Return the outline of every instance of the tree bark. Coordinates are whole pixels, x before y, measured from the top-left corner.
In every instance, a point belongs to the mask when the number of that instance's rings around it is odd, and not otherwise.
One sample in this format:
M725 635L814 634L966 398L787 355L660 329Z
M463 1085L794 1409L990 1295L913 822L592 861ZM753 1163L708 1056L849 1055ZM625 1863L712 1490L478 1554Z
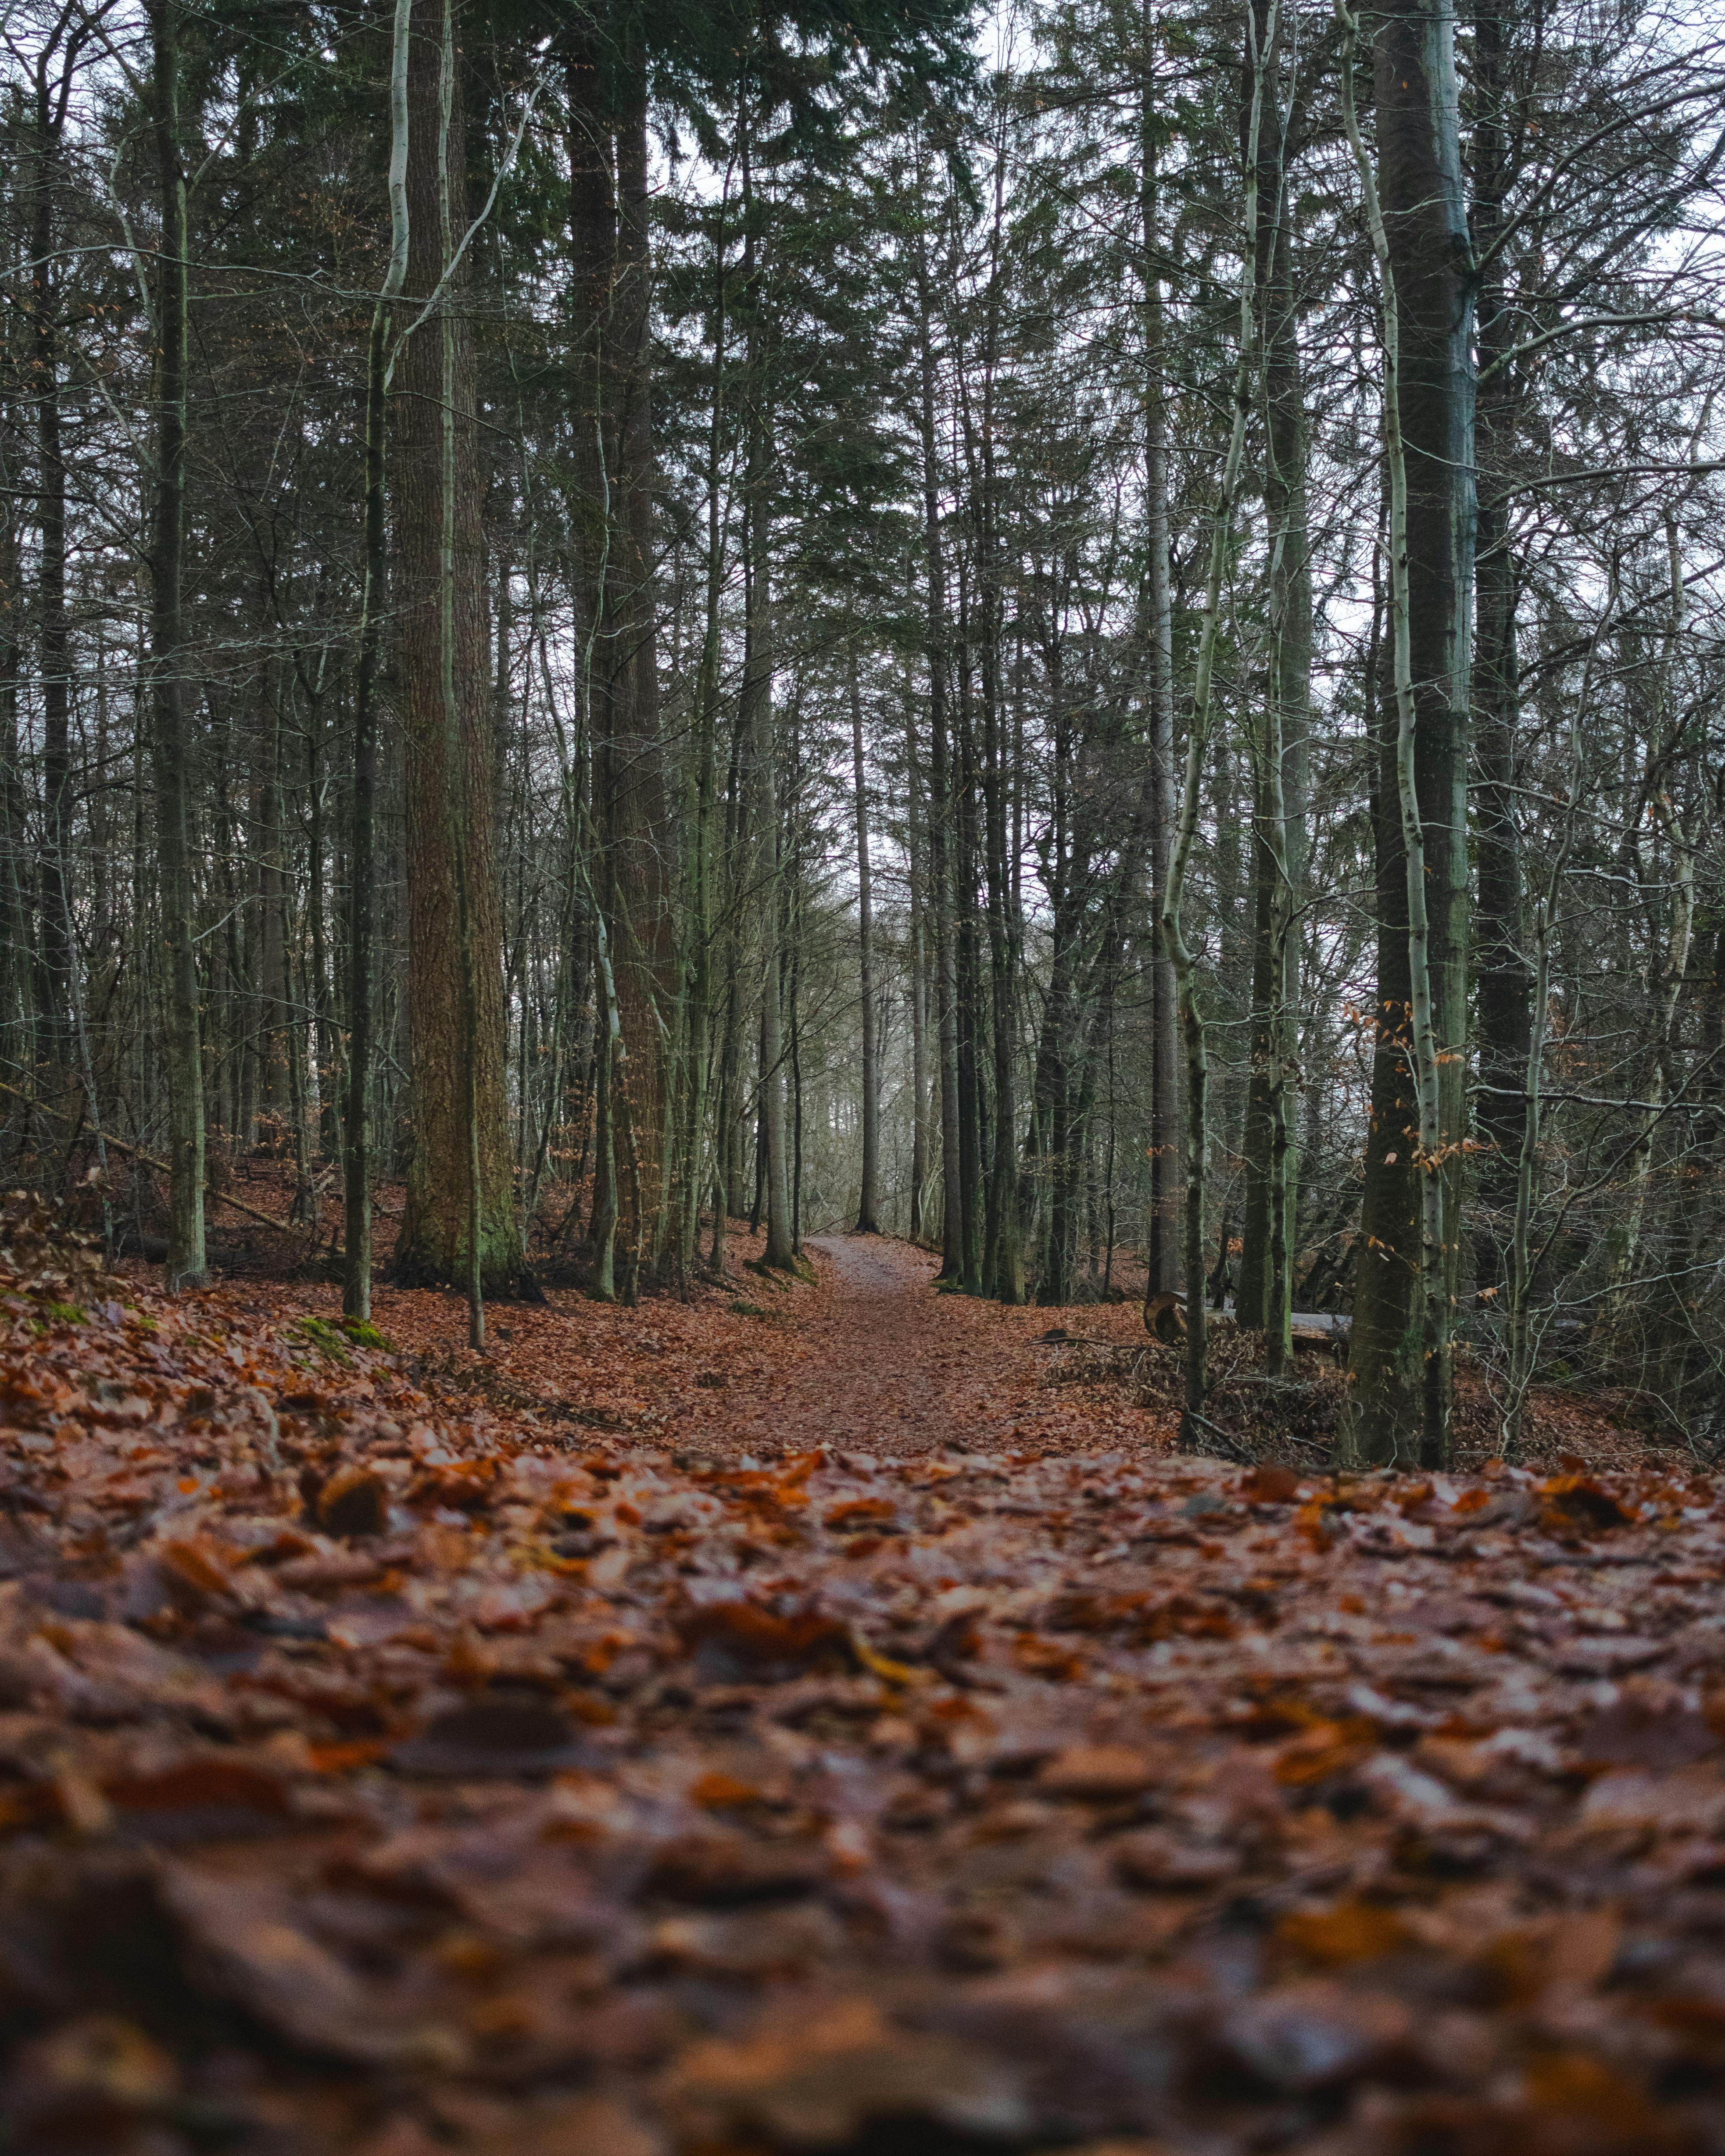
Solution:
M615 1162L617 1293L632 1302L643 1280L658 1277L668 1251L671 1158L667 1051L678 1019L679 976L670 915L672 847L667 815L660 720L652 516L654 447L649 331L651 286L645 54L640 23L620 15L605 33L591 32L569 61L572 253L574 256L576 388L573 413L583 665L593 757L594 885L608 945L621 1060L603 1091L601 1153Z
M70 1060L70 1006L74 954L67 878L65 818L71 767L69 731L69 634L66 608L67 552L66 508L67 473L62 435L54 215L65 108L64 84L69 81L73 59L64 57L62 85L52 82L49 52L38 61L34 84L36 161L30 300L33 389L36 409L39 649L43 718L43 834L38 864L40 973L38 997L38 1052L59 1085ZM158 162L164 155L161 112L157 113ZM183 365L177 380L183 413ZM175 49L172 23L167 31L170 58ZM164 168L162 182L165 213L168 185ZM165 404L171 390L165 376L161 388ZM177 144L177 129L167 139Z
M1143 254L1145 498L1145 603L1150 719L1150 825L1148 854L1153 914L1160 914L1175 837L1174 691L1168 500L1168 428L1165 313L1159 264L1161 239L1158 182L1157 108L1153 63L1155 24L1151 0L1142 0L1143 77L1141 101L1141 244ZM1158 934L1155 936L1149 968L1151 992L1150 1214L1147 1256L1147 1297L1174 1289L1180 1276L1181 1241L1177 1213L1180 1185L1180 1050L1174 967Z
M906 745L907 855L911 935L909 989L911 1028L911 1170L907 1225L911 1241L921 1244L925 1235L924 1206L929 1173L929 1132L927 1047L927 922L926 851L921 810L922 785L914 701L907 695L906 706Z
M400 640L398 656L404 762L410 982L409 1059L413 1133L406 1208L393 1269L403 1283L479 1283L486 1296L516 1293L523 1283L505 1094L501 906L495 856L489 648L485 615L475 371L465 259L453 269L444 214L457 242L468 227L459 67L444 80L444 0L414 0L407 74L410 124L406 176L409 234L404 290L412 322L396 371L394 462L395 559Z
M24 629L21 617L21 495L25 486L22 440L13 399L18 382L8 324L0 352L5 372L5 402L0 408L0 1038L9 1044L7 1052L15 1068L28 1068L34 1059L28 1046L31 1034L30 992L33 940L26 873L27 804L20 760L20 691Z
M624 1300L633 1300L638 1276L657 1281L663 1274L669 1220L668 1074L666 1049L676 1021L677 976L670 911L672 847L667 813L660 725L652 503L655 462L651 388L649 185L646 67L638 28L624 44L629 63L618 147L618 246L614 332L618 528L612 554L618 695L610 709L614 728L601 760L606 867L620 1020L628 1049L628 1101L634 1158L624 1224L629 1248Z
M1268 111L1260 127L1259 166L1259 270L1271 657L1254 757L1252 1053L1245 1132L1245 1190L1236 1312L1240 1324L1269 1334L1272 1373L1283 1369L1290 1356L1296 1192L1291 1137L1290 1091L1296 1081L1300 966L1296 921L1302 893L1312 641L1312 583L1307 505L1307 433L1288 201L1289 128L1300 101L1291 95L1287 108ZM1262 38L1269 34L1266 0L1256 0ZM1279 50L1266 56L1275 80L1282 57Z
M937 429L937 387L932 334L932 298L925 236L919 228L916 258L919 402L925 578L924 645L928 675L930 754L924 916L930 935L936 983L937 1065L940 1102L942 1217L942 1280L962 1280L963 1270L963 1219L957 1045L956 939L951 878L952 815L947 689L947 585L940 502Z
M959 660L954 730L955 767L951 796L948 870L954 936L955 1031L959 1122L961 1224L961 1284L968 1294L983 1292L984 1109L979 1059L982 996L977 905L978 850L976 812L979 790L973 678L970 667L970 594L961 547L958 584L959 607L955 646Z
M389 90L390 145L388 182L392 245L382 290L373 311L368 344L364 432L365 474L363 585L355 696L353 766L350 830L348 960L349 1045L344 1141L344 1313L363 1319L371 1317L371 1104L375 1007L376 807L377 766L377 691L388 566L386 470L389 342L393 304L407 275L409 230L407 182L409 119L408 78L413 0L395 0Z
M1380 807L1377 833L1380 921L1374 1058L1358 1274L1350 1356L1351 1444L1366 1461L1441 1466L1447 1461L1452 1371L1449 1318L1456 1296L1466 1033L1467 699L1474 530L1471 262L1461 181L1452 16L1394 0L1378 17L1374 47L1378 144L1376 192L1367 196L1385 305L1387 466L1392 490L1391 615L1396 647L1394 716L1380 721Z
M1214 665L1220 621L1224 573L1233 528L1255 369L1258 316L1255 300L1258 214L1258 159L1268 52L1275 48L1276 7L1272 0L1265 33L1251 17L1250 61L1253 80L1243 141L1245 254L1242 263L1230 436L1211 517L1211 536L1178 819L1160 919L1163 939L1175 973L1182 1035L1186 1057L1184 1279L1186 1352L1181 1440L1189 1449L1200 1447L1209 1382L1204 1225L1209 1154L1208 1040L1205 1016L1198 995L1197 957L1186 937L1183 911L1187 878L1196 835L1213 705Z
M848 677L852 742L858 872L859 952L861 1051L861 1152L856 1233L878 1234L879 1122L879 1086L873 932L873 899L860 685L854 641L848 651Z
M697 1261L705 1165L715 997L714 828L716 808L717 751L721 721L721 610L726 554L722 496L727 315L728 172L714 239L713 346L706 470L706 527L702 634L695 693L695 731L685 791L683 842L686 915L682 927L684 1020L681 1040L683 1066L679 1089L680 1187L674 1270L685 1279ZM714 1135L715 1183L722 1181L725 1105L721 1091ZM713 1269L721 1267L725 1228L723 1195L715 1204Z
M170 1217L166 1280L170 1289L202 1285L207 1275L204 1209L205 1127L191 841L191 747L183 672L182 577L184 553L188 273L185 185L178 127L177 0L151 0L153 118L163 224L158 300L161 337L157 436L157 490L151 549L151 680L162 910L169 980L167 1073L169 1104Z
M1019 1162L1015 1081L1018 1051L1018 978L1022 932L1013 900L1008 810L1009 788L1002 704L1003 578L997 469L997 387L1002 351L1002 292L1006 224L1005 163L997 162L988 286L984 321L981 401L975 429L979 471L974 512L979 690L982 719L982 784L992 1051L992 1137L983 1229L983 1286L1007 1306L1021 1305L1025 1296L1018 1197Z
M1514 340L1501 255L1490 262L1479 291L1477 453L1481 479L1475 576L1476 620L1473 687L1476 736L1476 947L1479 1050L1480 1203L1484 1214L1476 1241L1480 1285L1498 1285L1503 1270L1502 1253L1512 1234L1522 1145L1531 1110L1522 1091L1532 1032L1532 969L1527 957L1517 783L1519 690L1517 624L1517 575L1503 501L1515 438L1515 402L1507 357ZM1502 0L1476 0L1474 13L1473 237L1476 254L1489 256L1501 233L1508 158Z
M738 717L753 769L757 847L751 880L758 907L761 998L758 1173L767 1232L763 1260L770 1268L791 1270L795 1258L788 1180L781 927L781 844L773 689L774 640L771 592L772 491L775 475L768 362L761 328L762 297L757 281L756 203L747 136L742 162L744 228L743 278L750 311L747 363L751 387L745 506L745 649Z

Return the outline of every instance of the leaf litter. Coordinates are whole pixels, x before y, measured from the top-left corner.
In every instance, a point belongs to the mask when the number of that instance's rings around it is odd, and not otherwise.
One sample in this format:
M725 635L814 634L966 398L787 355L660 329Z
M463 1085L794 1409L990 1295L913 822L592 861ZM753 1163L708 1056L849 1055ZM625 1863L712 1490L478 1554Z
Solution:
M468 1363L424 1340L398 1353L231 1288L169 1302L117 1281L14 1204L0 1260L0 2037L8 2145L74 2151L772 2156L781 2151L1312 2151L1321 2156L1686 2156L1725 2148L1725 1512L1717 1481L1645 1456L1632 1468L1358 1476L1175 1456L1145 1444L906 1452L839 1439L716 1451L579 1420L585 1406L722 1395L765 1358L794 1396L824 1290L788 1308L770 1353L722 1301L563 1319L573 1363L601 1338L657 1338L650 1387ZM913 1283L957 1372L968 1343L1005 1336Z

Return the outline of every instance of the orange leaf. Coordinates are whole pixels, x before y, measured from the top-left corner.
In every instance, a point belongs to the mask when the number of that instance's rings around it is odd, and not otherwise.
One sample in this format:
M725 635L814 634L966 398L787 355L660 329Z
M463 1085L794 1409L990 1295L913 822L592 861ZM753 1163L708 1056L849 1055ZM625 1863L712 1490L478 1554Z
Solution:
M275 1815L285 1815L290 1807L280 1782L273 1776L241 1761L203 1758L187 1760L151 1774L105 1781L103 1794L121 1809L150 1811L190 1810L203 1807L232 1808Z
M1293 1502L1298 1492L1300 1478L1286 1466L1265 1463L1254 1468L1239 1485L1239 1494L1250 1502L1283 1504Z
M1375 1726L1363 1718L1350 1717L1337 1721L1320 1722L1282 1748L1273 1768L1276 1780L1286 1787L1307 1787L1358 1763L1375 1744Z
M688 1792L692 1801L704 1810L720 1810L747 1807L761 1802L762 1793L757 1788L721 1771L710 1771L701 1775Z
M847 1501L832 1507L824 1515L824 1523L830 1531L845 1532L853 1527L891 1522L895 1519L897 1507L892 1501L878 1497L865 1497Z
M1014 1644L1014 1655L1019 1668L1029 1673L1041 1676L1059 1681L1076 1681L1084 1676L1086 1666L1082 1658L1054 1640L1044 1639L1029 1631L1019 1634Z
M311 1745L309 1748L312 1766L320 1774L339 1774L372 1763L391 1749L388 1740L357 1740Z
M1657 2118L1645 2094L1599 2058L1579 2051L1558 2051L1534 2058L1526 2071L1526 2088L1528 2102L1540 2111L1579 2116L1620 2135L1638 2137L1656 2128Z
M208 1552L193 1541L176 1540L162 1546L156 1553L157 1564L169 1577L170 1584L190 1589L198 1596L226 1595L229 1589L228 1574Z
M1327 1969L1380 1958L1409 1943L1409 1933L1396 1911L1377 1904L1353 1901L1339 1903L1327 1910L1289 1912L1278 1922L1275 1935L1278 1943L1306 1961Z

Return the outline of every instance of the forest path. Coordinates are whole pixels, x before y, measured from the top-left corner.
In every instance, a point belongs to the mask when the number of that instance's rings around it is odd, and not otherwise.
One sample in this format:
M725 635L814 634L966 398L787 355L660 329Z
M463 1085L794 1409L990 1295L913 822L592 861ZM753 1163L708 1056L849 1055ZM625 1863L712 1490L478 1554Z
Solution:
M985 1450L1029 1446L1061 1451L1121 1446L1160 1451L1168 1440L1153 1419L1111 1398L1100 1415L1096 1401L1045 1386L1048 1353L1037 1337L1065 1315L934 1292L937 1260L906 1242L884 1236L832 1235L809 1239L822 1276L816 1290L795 1289L783 1317L803 1350L796 1360L768 1373L737 1373L678 1433L706 1449L811 1448L824 1443L885 1458L923 1456L953 1445ZM1142 1339L1135 1308L1082 1312L1082 1324ZM778 1315L777 1295L758 1296Z
M824 1442L885 1455L939 1451L963 1429L971 1442L973 1403L953 1396L964 1391L970 1359L942 1319L952 1299L932 1293L937 1260L909 1245L877 1236L837 1235L810 1239L810 1249L829 1262L832 1276L822 1280L819 1302L801 1325L808 1358L784 1373L778 1396L758 1404L747 1427L785 1444L807 1448Z

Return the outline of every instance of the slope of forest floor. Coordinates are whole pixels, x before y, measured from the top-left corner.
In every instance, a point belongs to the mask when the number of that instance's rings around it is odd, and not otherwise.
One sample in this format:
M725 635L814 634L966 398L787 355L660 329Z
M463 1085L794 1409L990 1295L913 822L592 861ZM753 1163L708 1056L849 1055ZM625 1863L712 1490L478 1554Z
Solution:
M822 1246L816 1286L737 1285L623 1313L566 1297L493 1312L493 1352L470 1356L454 1298L380 1295L375 1338L333 1323L329 1291L239 1280L172 1302L100 1270L14 1206L0 1258L0 2144L153 2155L762 2156L789 2151L1317 2151L1323 2156L1698 2156L1725 2148L1725 1513L1715 1480L1613 1438L1618 1466L1354 1477L1173 1455L1162 1410L1129 1404L1117 1369L1138 1314L1104 1306L1066 1322L936 1296L918 1254L848 1240Z

